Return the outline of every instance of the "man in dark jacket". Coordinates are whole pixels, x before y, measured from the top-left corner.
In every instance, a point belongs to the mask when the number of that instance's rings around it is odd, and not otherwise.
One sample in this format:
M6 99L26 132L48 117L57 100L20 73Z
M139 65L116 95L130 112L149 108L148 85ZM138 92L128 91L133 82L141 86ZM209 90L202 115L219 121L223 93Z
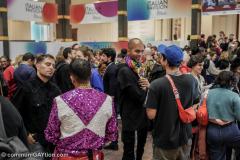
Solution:
M53 78L54 78L55 83L60 89L62 93L64 93L73 89L74 89L74 87L71 81L70 76L69 69L69 65L72 61L72 60L76 58L76 51L69 47L68 47L64 49L63 54L63 55L66 60L62 62L59 63L56 69L56 73L55 73Z
M47 125L49 116L52 108L53 100L55 97L61 94L61 92L58 87L49 81L54 73L55 65L55 61L52 55L47 54L42 56L38 57L37 62L37 74L34 78L30 79L24 83L22 85L18 90L14 96L12 102L19 111L23 118L25 126L29 134L28 139L30 146L31 151L36 153L43 152L48 152L53 153L53 146L47 142L46 142L45 138L44 131ZM45 157L37 157L37 159L42 159Z
M23 62L14 70L14 75L13 73L14 79L18 87L20 87L22 84L23 83L27 80L31 78L35 77L36 73L35 69L33 68L34 62L34 55L31 53L25 53L22 58Z
M136 159L141 160L144 152L144 146L146 142L148 121L146 116L146 112L143 106L144 101L146 96L146 92L149 86L149 81L145 78L140 78L140 73L145 72L142 70L141 61L142 55L144 50L144 46L142 41L138 38L134 38L129 41L128 48L128 54L125 58L124 63L118 65L118 70L117 77L118 85L117 89L118 93L118 98L121 118L122 118L122 139L124 146L123 160L131 159L135 159L134 153L135 135L135 131L137 131L137 148Z
M102 62L106 64L106 70L103 76L104 93L108 94L109 95L114 99L114 104L115 112L117 115L117 106L118 108L117 99L117 80L116 76L117 70L117 65L114 63L116 55L116 52L114 48L106 48L104 49L103 49L101 58ZM117 150L118 150L118 139L114 140L116 141L111 142L111 144L109 145L104 147L104 149Z

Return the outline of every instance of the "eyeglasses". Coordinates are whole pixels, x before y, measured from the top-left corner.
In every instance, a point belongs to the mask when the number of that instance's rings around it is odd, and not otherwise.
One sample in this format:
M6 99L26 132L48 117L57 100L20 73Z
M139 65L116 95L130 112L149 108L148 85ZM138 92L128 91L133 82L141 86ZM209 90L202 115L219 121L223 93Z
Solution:
M143 54L144 50L142 50L136 49L135 52L138 53L142 52Z

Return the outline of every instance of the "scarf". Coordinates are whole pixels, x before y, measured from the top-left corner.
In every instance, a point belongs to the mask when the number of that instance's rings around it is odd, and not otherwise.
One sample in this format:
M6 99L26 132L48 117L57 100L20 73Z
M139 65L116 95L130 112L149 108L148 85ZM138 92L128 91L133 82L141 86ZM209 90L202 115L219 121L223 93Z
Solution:
M123 63L127 64L128 67L136 73L137 73L140 78L146 77L145 76L144 72L145 74L144 69L142 66L142 64L133 60L128 56L125 56L124 62Z

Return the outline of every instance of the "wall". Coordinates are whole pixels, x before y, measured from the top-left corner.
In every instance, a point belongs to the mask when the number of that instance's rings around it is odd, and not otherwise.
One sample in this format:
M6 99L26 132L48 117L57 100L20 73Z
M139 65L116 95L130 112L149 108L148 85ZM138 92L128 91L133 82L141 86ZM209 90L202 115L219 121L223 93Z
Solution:
M112 22L114 23L106 23L88 24L76 24L72 25L72 28L78 28L78 41L81 42L117 42L118 40L118 23L116 22Z
M226 35L228 35L232 33L236 36L237 22L237 15L221 15L219 16L202 16L202 31L204 35L205 33L205 38L206 40L209 35L216 34L217 36L217 40L219 37L219 31L224 31Z
M31 40L31 26L30 22L24 21L8 20L8 30L9 40Z

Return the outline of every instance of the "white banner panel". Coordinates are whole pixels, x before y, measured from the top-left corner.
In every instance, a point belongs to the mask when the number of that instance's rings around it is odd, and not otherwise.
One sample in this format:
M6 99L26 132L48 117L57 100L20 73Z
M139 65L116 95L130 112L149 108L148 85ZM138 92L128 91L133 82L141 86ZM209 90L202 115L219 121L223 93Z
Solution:
M105 2L89 4L81 5L71 5L70 8L70 23L73 24L82 24L97 23L116 22L118 21L118 17L117 13L118 9L118 1L113 1L109 2Z
M43 2L38 2L26 0L15 0L13 1L9 1L8 4L8 19L15 20L29 21L42 22L57 23L58 21L57 17L58 13L58 8L56 4L52 4Z
M142 20L159 19L175 18L186 17L190 17L191 15L191 8L192 0L128 0L127 3L127 8L128 12L127 13L127 17L128 21Z

